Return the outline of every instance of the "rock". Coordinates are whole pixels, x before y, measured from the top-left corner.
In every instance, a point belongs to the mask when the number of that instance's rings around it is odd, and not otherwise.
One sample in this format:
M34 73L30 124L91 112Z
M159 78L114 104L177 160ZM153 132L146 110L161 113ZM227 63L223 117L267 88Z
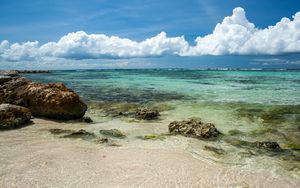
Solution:
M118 147L122 145L118 143L111 139L107 138L99 138L94 141L95 143L106 144L109 146L117 146Z
M83 121L87 123L92 123L93 121L90 117L86 116L84 118L83 116Z
M24 107L8 104L1 104L0 107L0 129L12 129L20 127L25 124L29 122L31 118L31 114L30 110Z
M75 131L63 129L49 129L49 132L56 135L61 134L70 134L74 132Z
M15 70L0 70L0 74L1 76L5 76L14 77L19 75L19 72Z
M173 134L180 134L185 136L197 138L202 139L204 138L205 139L217 137L221 133L215 128L214 124L210 123L204 123L201 121L193 119L186 121L175 121L170 123L168 127L169 127L169 132Z
M87 105L82 102L77 94L73 91L67 88L64 84L60 83L50 84L30 83L26 89L25 96L22 98L25 100L25 104L32 112L35 116L48 117L48 118L61 119L67 120L70 119L78 119L83 117L87 109Z
M161 135L146 135L144 136L140 136L136 137L139 138L143 140L163 140L167 137L165 137Z
M270 151L280 151L282 150L278 143L276 142L264 141L266 142L254 142L256 143L256 147L258 147L258 148Z
M119 130L117 129L111 129L109 130L100 130L100 133L103 135L113 137L120 138L124 138L127 136Z
M8 76L0 76L0 82L1 86L2 84L11 80L12 80L12 77Z
M222 155L226 154L226 153L222 148L218 148L211 146L205 145L204 148L204 150L211 151L215 153L215 154Z
M280 145L276 142L267 141L259 142L252 142L241 140L233 139L229 139L231 140L225 140L234 146L239 147L250 148L254 148L262 150L268 151L279 152L284 150L279 146Z
M228 134L231 136L240 135L244 135L244 133L236 129L228 131Z
M93 133L88 132L85 130L81 129L77 131L74 131L71 133L64 136L62 137L67 138L78 138L87 139L91 139L95 138L95 134Z
M32 82L28 79L21 77L15 77L17 78L13 78L5 82L0 85L0 103L8 103L22 106L26 107L24 104L23 100L24 94L25 96L25 91L29 83L31 83Z
M300 144L290 143L286 145L288 146L287 147L291 149L296 151L300 151Z
M50 73L50 71L48 70L18 70L17 72L21 74L35 74L46 73Z
M156 110L154 110L146 108L141 108L137 110L135 114L135 116L137 119L150 120L157 119L159 115L159 112Z
M68 120L71 119L79 119L83 117L87 109L87 105L81 101L78 95L73 91L67 88L64 84L60 83L50 84L34 83L27 79L22 77L18 77L6 82L0 86L0 103L9 103L18 105L23 106L29 108L34 116Z

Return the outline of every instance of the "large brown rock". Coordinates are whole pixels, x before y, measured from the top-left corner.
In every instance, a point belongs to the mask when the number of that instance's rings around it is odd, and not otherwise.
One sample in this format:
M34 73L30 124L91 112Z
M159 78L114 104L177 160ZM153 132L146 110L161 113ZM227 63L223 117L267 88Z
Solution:
M30 109L35 116L39 116L52 118L59 119L75 119L83 117L87 108L86 104L83 103L75 92L69 89L62 83L48 84L35 83L31 83L27 86L25 94L23 98L26 106Z
M14 78L10 81L6 82L0 86L0 103L8 103L20 105L29 108L34 116L68 120L69 119L77 119L83 117L87 108L86 104L82 102L77 94L73 91L67 88L64 84L60 83L49 84L35 83L25 78L19 77L21 78Z
M168 127L169 127L169 132L173 134L180 134L185 136L197 138L201 139L205 138L204 139L216 137L221 133L215 128L214 124L210 123L204 123L201 121L193 119L190 120L184 121L175 121L170 123Z
M29 122L31 118L31 114L30 110L24 107L8 104L1 104L0 107L0 129L12 129L17 128Z

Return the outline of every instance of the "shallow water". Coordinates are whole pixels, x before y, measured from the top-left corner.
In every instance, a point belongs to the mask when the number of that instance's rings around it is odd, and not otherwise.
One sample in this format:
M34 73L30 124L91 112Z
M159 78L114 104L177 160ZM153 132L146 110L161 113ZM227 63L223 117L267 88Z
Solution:
M181 148L194 155L195 157L228 165L234 165L250 169L271 171L275 174L287 174L297 178L300 178L300 80L300 71L225 71L203 70L163 69L149 70L141 69L137 70L95 70L73 71L54 71L49 74L27 74L26 76L36 81L45 82L63 82L78 93L89 105L88 115L98 122L90 126L90 130L97 132L101 128L117 128L123 131L129 136L121 141L125 147L138 147ZM213 141L205 141L177 136L167 136L164 140L146 141L137 138L138 136L168 134L167 124L175 120L183 120L189 118L200 118L206 122L212 122L223 134L220 139ZM160 119L156 121L139 121L130 117L118 116L119 112L134 112L139 106L147 106L158 109L161 113ZM266 152L245 145L243 141L251 142L262 141L276 141L285 151L280 153ZM224 149L225 154L221 155L202 149L207 145Z

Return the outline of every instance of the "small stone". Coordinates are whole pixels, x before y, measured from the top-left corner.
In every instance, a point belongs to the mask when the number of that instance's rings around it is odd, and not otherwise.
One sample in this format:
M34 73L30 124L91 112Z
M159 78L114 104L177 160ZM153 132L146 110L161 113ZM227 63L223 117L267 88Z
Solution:
M92 123L93 121L89 116L85 116L84 118L83 116L83 121L87 123Z
M118 138L124 138L127 136L119 130L117 129L111 129L109 130L101 130L99 131L102 135Z

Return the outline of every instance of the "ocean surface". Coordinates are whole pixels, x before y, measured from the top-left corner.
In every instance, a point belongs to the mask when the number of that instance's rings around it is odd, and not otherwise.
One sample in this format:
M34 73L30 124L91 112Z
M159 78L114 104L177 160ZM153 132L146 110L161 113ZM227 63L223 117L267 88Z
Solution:
M91 129L96 131L99 127L116 128L123 130L128 134L127 140L121 142L127 147L155 147L181 148L201 159L219 163L223 165L234 165L240 168L272 171L275 175L285 174L300 179L300 70L201 70L171 69L136 69L134 70L88 70L54 71L48 74L26 74L25 76L35 81L44 82L62 82L79 94L89 107L87 114L95 120L95 124L91 125ZM189 119L194 118L213 123L223 134L220 139L213 141L205 141L182 137L172 137L152 142L136 139L140 136L149 135L160 135L168 133L167 125L172 121ZM150 121L142 121L136 120L130 116L138 107L150 107L160 111L161 115L158 120ZM252 147L250 143L258 141L276 141L284 150L280 152L265 151ZM223 150L221 154L203 150L205 145L213 146ZM129 116L120 115L120 111Z

